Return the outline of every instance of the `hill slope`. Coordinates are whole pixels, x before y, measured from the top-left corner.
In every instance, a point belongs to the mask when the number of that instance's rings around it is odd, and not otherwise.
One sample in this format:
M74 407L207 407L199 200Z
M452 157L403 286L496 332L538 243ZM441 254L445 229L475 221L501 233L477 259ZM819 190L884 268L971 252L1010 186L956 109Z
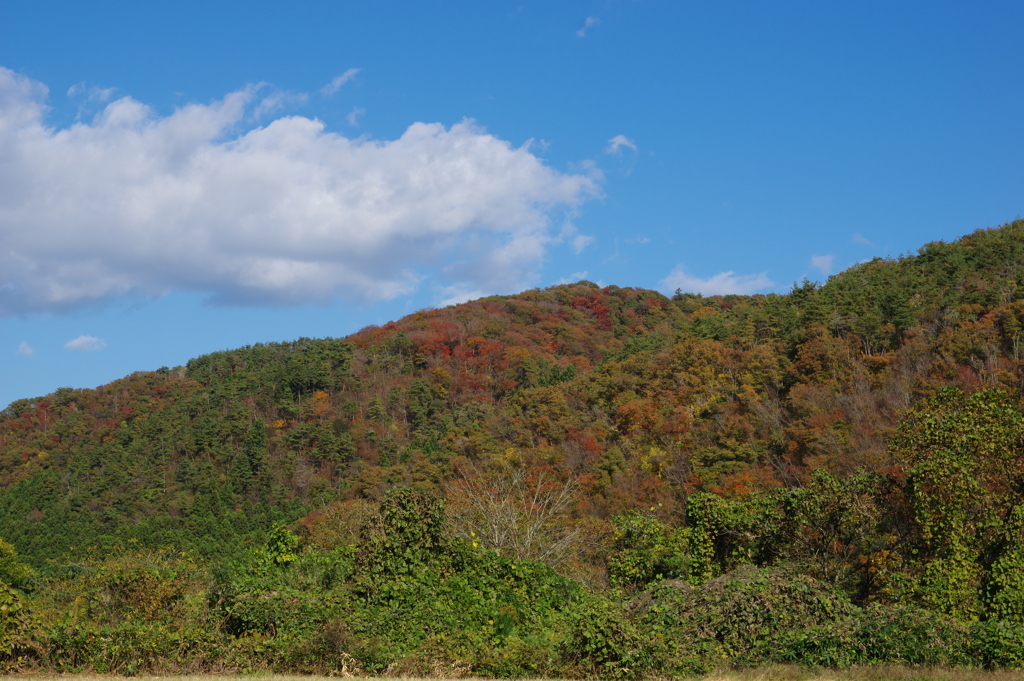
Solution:
M183 545L209 555L230 553L249 541L262 541L272 524L300 519L314 536L328 519L358 512L360 500L377 500L393 486L449 493L454 508L512 480L539 490L572 490L571 503L557 508L564 525L599 534L606 519L631 508L652 508L669 525L680 522L689 496L704 490L739 499L757 489L801 486L819 469L847 476L858 470L886 470L893 462L886 441L910 406L950 385L972 392L995 386L1019 403L1024 372L1020 356L1024 319L1024 220L995 229L978 231L955 242L928 244L915 255L860 264L819 286L806 282L787 295L702 297L580 283L485 299L412 316L347 337L252 346L198 357L182 368L135 374L94 390L62 389L43 398L14 402L0 417L0 534L37 566L87 547L134 541L151 545Z

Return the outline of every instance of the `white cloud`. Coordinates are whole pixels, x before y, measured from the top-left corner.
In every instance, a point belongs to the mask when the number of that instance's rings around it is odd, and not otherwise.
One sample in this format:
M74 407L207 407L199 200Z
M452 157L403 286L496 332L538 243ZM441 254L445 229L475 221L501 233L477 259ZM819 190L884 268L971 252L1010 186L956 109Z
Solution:
M859 233L855 233L852 238L852 242L856 244L874 247L874 244Z
M367 111L363 108L355 107L346 117L346 121L350 124L348 125L357 126L358 124L358 117L364 114Z
M97 351L106 347L106 343L101 339L87 335L79 335L81 336L67 342L64 347L71 350L83 352L90 351Z
M18 348L17 353L27 356L34 356L34 348L26 342L21 342Z
M453 127L415 122L396 140L351 139L326 131L321 121L286 115L250 131L238 128L256 104L256 85L209 104L190 104L163 118L128 96L109 103L93 120L57 130L44 124L46 87L0 66L0 316L45 310L62 311L129 294L160 295L172 290L200 291L216 303L290 304L326 300L336 295L368 303L409 293L423 281L423 270L439 272L444 285L504 293L533 284L547 249L561 241L550 234L550 219L600 194L600 172L589 163L567 174L548 167L525 147L516 148L466 120Z
M564 221L558 237L554 243L559 243L568 242L574 253L578 255L588 246L594 242L594 237L580 233L577 227L573 224L572 219L576 217L575 213L570 213Z
M308 95L300 93L275 92L263 98L253 109L252 114L253 118L259 119L265 115L279 110L289 105L300 105L305 104L308 100Z
M486 292L479 289L474 289L459 285L453 286L438 287L438 307L445 307L460 304L487 296Z
M775 285L764 273L753 275L736 275L733 271L721 272L708 279L703 279L689 275L685 271L682 265L678 265L665 279L660 282L662 291L671 293L678 289L684 292L699 293L703 295L724 295L731 294L748 295Z
M823 275L827 276L832 273L834 257L833 255L826 255L822 256L811 256L811 266L821 272Z
M69 98L73 98L86 93L88 101L99 102L109 102L117 88L101 88L97 86L87 86L83 81L70 87L66 93Z
M620 134L610 139L606 148L605 149L605 153L612 154L620 154L622 146L632 149L633 151L637 151L637 147L634 141L627 137Z
M580 271L572 274L568 277L563 277L556 281L553 285L561 285L572 284L586 279L588 275L588 271Z
M361 71L357 68L350 68L343 73L337 76L329 83L322 88L321 89L321 93L325 95L332 95L336 93L357 74Z
M576 35L578 38L582 38L586 37L588 30L599 23L601 22L597 17L589 16L585 21L582 27L576 31Z
M571 239L570 243L574 253L578 255L587 247L594 242L594 237L587 235L578 234Z

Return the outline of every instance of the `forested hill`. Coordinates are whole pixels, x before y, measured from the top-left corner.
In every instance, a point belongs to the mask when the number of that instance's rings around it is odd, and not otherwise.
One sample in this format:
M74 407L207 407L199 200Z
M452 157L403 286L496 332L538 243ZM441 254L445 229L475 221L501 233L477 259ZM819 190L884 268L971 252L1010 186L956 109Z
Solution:
M897 424L914 405L951 385L970 393L997 387L1019 405L1024 371L1020 356L1024 321L1024 220L978 232L952 243L932 242L915 255L860 264L820 285L805 282L786 295L724 296L674 295L583 282L416 313L386 326L366 328L347 338L271 343L204 355L179 368L137 373L94 390L61 389L46 397L15 401L0 416L0 534L36 566L93 547L134 542L191 547L206 555L223 554L264 539L271 525L301 520L308 537L326 531L325 519L354 518L392 487L407 486L450 497L450 509L503 487L518 469L566 492L566 503L556 508L577 531L600 537L611 517L633 508L650 509L668 527L682 523L688 498L702 490L737 500L761 490L804 486L819 468L844 479L859 470L890 471L895 462L888 443Z

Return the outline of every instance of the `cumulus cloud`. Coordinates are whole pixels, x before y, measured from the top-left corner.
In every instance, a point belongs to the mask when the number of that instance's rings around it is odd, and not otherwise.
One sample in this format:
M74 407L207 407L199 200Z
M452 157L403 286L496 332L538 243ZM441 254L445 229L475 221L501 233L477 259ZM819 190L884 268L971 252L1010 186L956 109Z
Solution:
M54 130L44 123L46 87L0 66L0 316L46 310L61 311L128 294L161 295L172 290L200 291L216 303L290 304L325 300L337 295L365 303L411 293L430 270L462 290L506 291L532 284L547 250L560 241L550 230L551 219L600 194L600 174L590 167L564 174L547 166L524 146L514 147L467 120L447 128L439 124L414 123L396 140L351 139L326 131L322 122L299 116L282 116L255 130L239 128L258 105L256 85L209 104L191 104L162 117L129 96L108 103L93 120Z
M27 356L34 356L34 348L26 342L22 341L20 344L17 351L20 354Z
M71 350L80 352L97 351L106 347L105 340L88 335L80 335L80 336L67 342L64 347Z
M811 266L819 271L826 276L830 275L832 272L834 257L833 255L815 256L817 255L811 257Z
M321 89L321 93L325 95L331 95L336 93L347 83L359 73L359 68L350 68L343 73L337 76L329 83L322 88Z
M772 287L776 284L769 279L765 273L754 275L736 275L733 271L721 272L707 279L703 279L687 274L681 265L675 268L667 277L660 282L662 291L673 292L678 289L684 292L697 293L704 295L725 295L732 294L747 295Z
M591 17L587 17L582 27L576 31L576 36L579 38L585 38L589 29L601 22L597 17L589 16Z
M620 154L622 147L626 147L634 151L637 151L637 147L634 141L627 137L620 134L610 139L606 148L605 147L605 152L609 154Z

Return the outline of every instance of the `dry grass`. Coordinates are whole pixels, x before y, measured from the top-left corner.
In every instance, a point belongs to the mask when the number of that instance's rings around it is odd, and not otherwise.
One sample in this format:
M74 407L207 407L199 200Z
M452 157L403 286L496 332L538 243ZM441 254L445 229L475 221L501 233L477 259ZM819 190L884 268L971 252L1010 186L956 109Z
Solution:
M81 674L22 673L4 676L4 681L11 679L25 681L125 681L129 679L133 681L340 681L341 676L270 674L259 673L242 675L233 673L185 675L142 675L131 677L121 677L109 675ZM422 677L400 676L383 676L379 677L346 677L350 679L363 679L377 681L417 681Z
M352 679L356 681L427 681L426 677L402 676L355 677L311 675L267 674L260 673L239 675L235 673L182 675L142 675L130 677L122 677L110 675L86 674L18 673L3 676L3 681L15 680L26 681L338 681L343 678ZM436 681L438 677L427 677L432 681Z
M885 666L874 666L856 667L844 670L816 670L790 665L772 665L753 669L722 671L713 673L702 678L706 681L1024 681L1024 671L1012 671L1008 670L994 671L955 669L938 669Z
M3 681L15 680L26 681L337 681L344 678L356 681L437 681L439 677L397 676L354 677L310 675L266 674L259 673L242 675L233 673L184 675L142 675L131 677L122 677L110 675L86 674L18 673L3 676ZM520 681L554 681L545 679L527 679ZM482 677L460 677L480 679Z

